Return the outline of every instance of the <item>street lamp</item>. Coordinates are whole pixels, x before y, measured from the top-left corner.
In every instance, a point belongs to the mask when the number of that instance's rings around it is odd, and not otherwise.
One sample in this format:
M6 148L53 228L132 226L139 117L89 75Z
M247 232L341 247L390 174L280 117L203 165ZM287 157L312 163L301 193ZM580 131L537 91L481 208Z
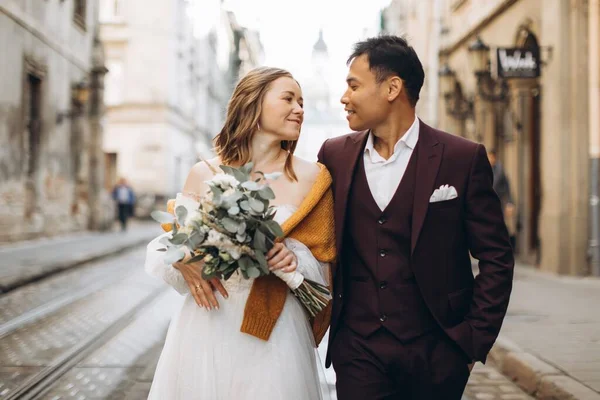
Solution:
M61 124L64 118L73 118L81 115L84 106L87 102L89 97L90 92L90 88L88 83L85 79L81 81L71 85L71 110L67 111L59 112L57 114L56 120L57 124Z
M504 79L496 80L492 78L490 70L490 47L483 42L481 38L477 36L476 40L469 46L468 50L471 56L471 60L474 73L477 79L477 83L478 93L481 98L489 102L505 102L508 96L509 90L508 85Z
M89 97L89 84L84 80L72 85L71 92L72 99L79 105L82 105L86 103Z
M460 85L456 78L455 73L446 62L439 71L438 74L440 78L440 87L444 98L446 109L446 113L459 120L464 120L473 116L473 100L465 99L460 89Z
M456 79L454 71L451 69L447 63L444 63L438 74L440 79L440 85L441 91L444 96L451 93L454 90L455 86Z
M490 57L490 47L483 42L479 36L477 36L476 40L469 46L468 51L471 56L471 60L474 71L476 75L483 75L489 73Z

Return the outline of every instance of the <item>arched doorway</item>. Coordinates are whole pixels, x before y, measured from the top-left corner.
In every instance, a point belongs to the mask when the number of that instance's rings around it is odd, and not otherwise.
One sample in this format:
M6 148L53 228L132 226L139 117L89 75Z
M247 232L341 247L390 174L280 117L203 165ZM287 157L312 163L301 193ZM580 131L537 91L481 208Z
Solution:
M512 98L513 103L512 111L520 127L516 135L515 153L517 165L513 170L517 179L516 186L513 190L517 193L516 198L516 222L515 226L516 240L516 250L520 259L528 263L538 265L540 260L540 242L539 221L542 203L541 166L541 94L539 81L536 77L532 79L516 79L511 82ZM537 38L529 28L522 27L517 35L516 46L531 50L539 55L540 50Z

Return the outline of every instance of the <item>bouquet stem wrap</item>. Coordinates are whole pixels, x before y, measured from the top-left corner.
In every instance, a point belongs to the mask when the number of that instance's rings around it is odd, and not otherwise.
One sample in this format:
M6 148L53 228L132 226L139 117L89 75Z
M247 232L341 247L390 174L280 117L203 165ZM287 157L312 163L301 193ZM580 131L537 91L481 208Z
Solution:
M331 299L331 294L327 286L321 284L307 279L300 273L296 271L292 272L286 272L279 270L272 272L278 277L285 282L292 292L299 300L308 312L311 317L313 318L325 308Z

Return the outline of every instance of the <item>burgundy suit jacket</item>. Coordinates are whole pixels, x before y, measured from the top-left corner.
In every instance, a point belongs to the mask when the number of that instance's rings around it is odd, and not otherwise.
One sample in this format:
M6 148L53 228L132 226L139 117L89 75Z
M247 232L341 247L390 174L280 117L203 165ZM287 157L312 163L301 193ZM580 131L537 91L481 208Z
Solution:
M472 360L485 362L486 357L498 335L507 309L512 286L514 259L498 196L493 189L493 175L484 146L435 129L420 121L418 155L411 235L411 265L423 298L439 325L464 351ZM329 139L321 147L318 158L332 173L335 206L337 259L341 260L348 197L358 160L363 154L369 131L364 131ZM331 344L338 329L344 301L343 262L332 268L334 295L330 339ZM455 186L458 197L452 200L435 203L429 201L433 191L443 185ZM479 274L474 278L469 253L479 261Z

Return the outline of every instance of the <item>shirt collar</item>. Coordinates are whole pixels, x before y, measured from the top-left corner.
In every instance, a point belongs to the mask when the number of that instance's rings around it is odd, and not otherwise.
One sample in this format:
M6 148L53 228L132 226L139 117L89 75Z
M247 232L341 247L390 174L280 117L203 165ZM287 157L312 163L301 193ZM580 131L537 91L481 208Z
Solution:
M395 144L394 149L394 153L390 159L394 158L398 153L399 148L402 143L412 150L414 150L418 140L419 136L419 119L415 115L415 120L409 129L405 133L399 141ZM381 158L377 152L374 148L373 134L370 130L369 132L364 152L370 155L375 162L375 158Z

